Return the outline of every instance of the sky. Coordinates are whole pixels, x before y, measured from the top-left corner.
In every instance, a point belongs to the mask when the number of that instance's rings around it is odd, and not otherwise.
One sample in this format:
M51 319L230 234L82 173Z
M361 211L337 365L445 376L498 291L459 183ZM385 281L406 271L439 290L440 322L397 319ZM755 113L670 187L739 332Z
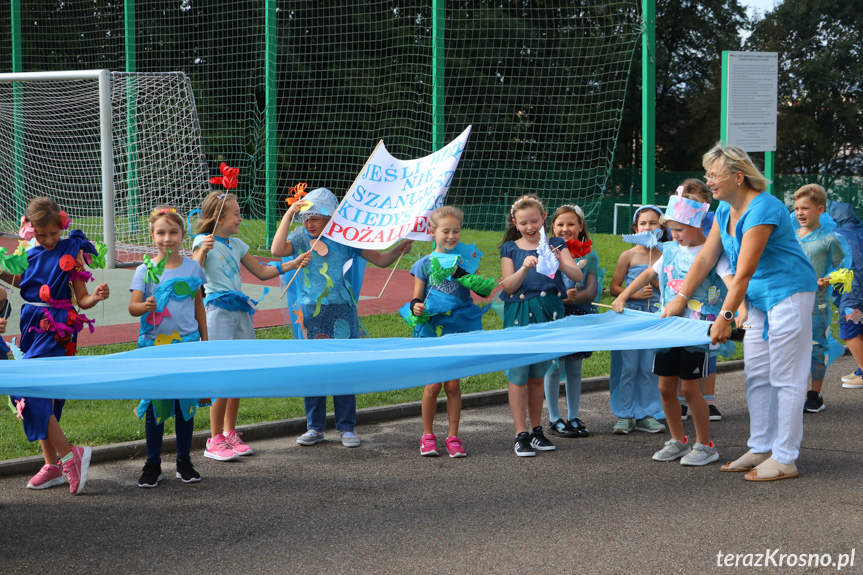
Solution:
M772 10L774 3L781 3L781 0L740 0L740 4L748 8L750 15L753 10L757 10L763 14L764 12Z

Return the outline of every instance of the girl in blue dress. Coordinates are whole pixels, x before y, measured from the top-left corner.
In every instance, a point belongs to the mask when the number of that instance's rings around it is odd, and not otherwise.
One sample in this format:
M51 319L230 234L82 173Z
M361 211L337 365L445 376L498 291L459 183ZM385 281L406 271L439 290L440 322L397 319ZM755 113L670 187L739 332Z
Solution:
M450 268L458 262L458 256L453 252L460 246L460 232L464 213L456 207L444 206L433 211L429 218L429 227L435 242L434 252L419 259L411 268L411 273L414 277L414 299L408 304L411 315L423 319L423 312L434 310L434 314L415 326L413 337L436 337L448 334L482 330L481 317L485 310L473 303L469 289L456 279L468 275L463 268L457 266L451 277L439 283L433 283L430 279L434 267ZM447 397L448 435L445 444L451 458L463 457L467 454L458 435L461 409L460 379L425 386L422 401L423 435L420 442L420 451L423 456L438 456L437 439L433 432L434 417L437 409L437 399L443 387Z
M618 418L613 427L613 434L625 435L635 430L651 433L662 433L667 429L656 420L656 415L662 412L662 408L657 376L652 372L653 354L651 350L611 351L610 376L610 395L609 402L612 413ZM661 258L662 253L658 248L650 249L641 245L635 245L620 255L609 289L611 295L616 297L646 269ZM643 312L655 313L659 311L660 295L658 289L658 283L654 281L633 294L626 303L626 308ZM659 221L663 213L659 207L652 205L638 207L633 219L632 232L637 233L652 232L663 227Z
M184 222L173 207L163 206L153 210L149 220L150 232L158 253L151 261L137 267L130 286L131 297L128 309L132 316L141 317L138 348L185 342L204 341L208 339L206 316L200 289L207 279L198 262L180 255L184 234ZM199 400L146 399L141 401L136 411L139 418L144 419L147 448L147 459L137 486L144 488L156 487L161 480L161 454L165 421L174 416L176 437L176 476L184 483L198 482L202 478L192 465L190 455L196 408L199 404ZM231 455L235 460L238 456L231 450Z
M543 246L546 211L535 195L525 195L516 200L511 209L508 228L500 248L502 277L500 297L504 304L504 327L524 326L533 323L543 323L564 317L565 309L562 300L566 293L561 273L552 273L553 277L537 272L540 252L549 246ZM541 418L544 395L544 378L553 364L552 360L512 369L505 371L509 384L509 402L517 433L514 449L518 457L535 456L537 451L550 451L557 448L543 434ZM550 238L547 242L555 252L559 262L559 270L575 282L582 280L582 271L575 263L561 238ZM526 415L531 429L530 433L525 423Z
M62 230L68 229L71 220L50 197L37 197L29 203L22 219L21 238L27 240L35 239L35 246L27 251L28 267L20 277L2 273L4 281L19 286L24 303L21 312L21 349L25 358L69 356L76 354L77 335L86 325L92 330L92 321L76 311L75 306L84 311L109 297L108 284L101 284L90 294L85 283L93 280L92 275L84 270L84 254L98 255L97 251L80 230L73 230L66 239L61 239ZM65 400L11 396L12 403L17 407L29 441L40 441L46 465L27 483L29 489L43 489L64 483L64 474L72 494L81 493L86 484L92 448L70 445L59 424Z
M600 267L598 257L592 246L583 210L578 205L564 205L557 209L552 218L552 236L561 238L565 241L570 254L582 270L583 275L582 280L576 283L564 276L563 280L567 290L564 302L565 315L581 315L598 313L593 303L599 301L602 291L603 271ZM591 356L591 352L578 352L560 358L557 366L545 376L544 385L550 425L549 430L551 434L563 437L588 437L589 433L585 425L578 417L578 410L580 402L583 359ZM565 374L565 387L568 419L564 421L559 412L559 401L561 366Z

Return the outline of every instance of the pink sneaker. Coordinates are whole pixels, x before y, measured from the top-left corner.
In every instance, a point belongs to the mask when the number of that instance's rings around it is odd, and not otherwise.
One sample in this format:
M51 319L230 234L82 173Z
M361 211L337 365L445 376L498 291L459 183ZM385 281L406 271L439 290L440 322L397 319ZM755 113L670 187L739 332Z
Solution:
M446 444L449 454L450 458L466 457L467 455L466 451L463 447L460 439L456 436L451 436L446 439Z
M242 432L236 432L236 430L230 430L225 437L227 442L235 453L240 456L251 455L254 453L252 449L240 439Z
M37 490L45 489L65 483L65 479L59 465L45 464L41 469L27 484L27 488Z
M436 436L432 433L425 435L421 438L421 447L420 451L422 456L435 456L439 455L438 449L436 443Z
M74 495L80 493L84 488L86 484L92 452L91 448L86 446L84 447L71 446L71 450L73 454L73 458L67 462L61 464L65 475L70 487L70 493Z
M233 449L223 434L218 434L215 438L207 439L204 457L220 461L229 461L238 459L239 455Z

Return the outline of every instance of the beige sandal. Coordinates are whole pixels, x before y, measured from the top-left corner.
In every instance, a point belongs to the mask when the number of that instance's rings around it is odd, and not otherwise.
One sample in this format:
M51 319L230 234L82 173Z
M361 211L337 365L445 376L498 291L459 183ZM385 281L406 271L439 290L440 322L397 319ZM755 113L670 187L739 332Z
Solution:
M735 461L726 463L719 469L724 472L746 472L750 471L771 457L772 452L756 453L749 451Z
M771 457L766 460L757 466L744 476L744 479L750 481L772 481L799 477L795 463L787 464L783 464L775 460Z

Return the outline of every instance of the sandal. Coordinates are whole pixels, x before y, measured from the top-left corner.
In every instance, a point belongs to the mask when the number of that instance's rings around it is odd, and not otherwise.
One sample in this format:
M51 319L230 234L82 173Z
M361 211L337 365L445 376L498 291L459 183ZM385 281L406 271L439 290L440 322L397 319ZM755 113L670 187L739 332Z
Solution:
M566 426L575 433L577 437L588 437L590 434L585 425L580 419L576 417L568 420Z
M577 431L571 427L561 418L560 418L550 424L549 429L549 433L556 436L568 438L577 437L578 435Z
M772 481L799 477L795 463L787 464L783 464L770 457L762 463L754 468L744 476L744 479L750 481Z
M735 461L726 463L721 466L720 470L724 472L748 472L771 457L772 452L760 453L754 453L749 451Z

